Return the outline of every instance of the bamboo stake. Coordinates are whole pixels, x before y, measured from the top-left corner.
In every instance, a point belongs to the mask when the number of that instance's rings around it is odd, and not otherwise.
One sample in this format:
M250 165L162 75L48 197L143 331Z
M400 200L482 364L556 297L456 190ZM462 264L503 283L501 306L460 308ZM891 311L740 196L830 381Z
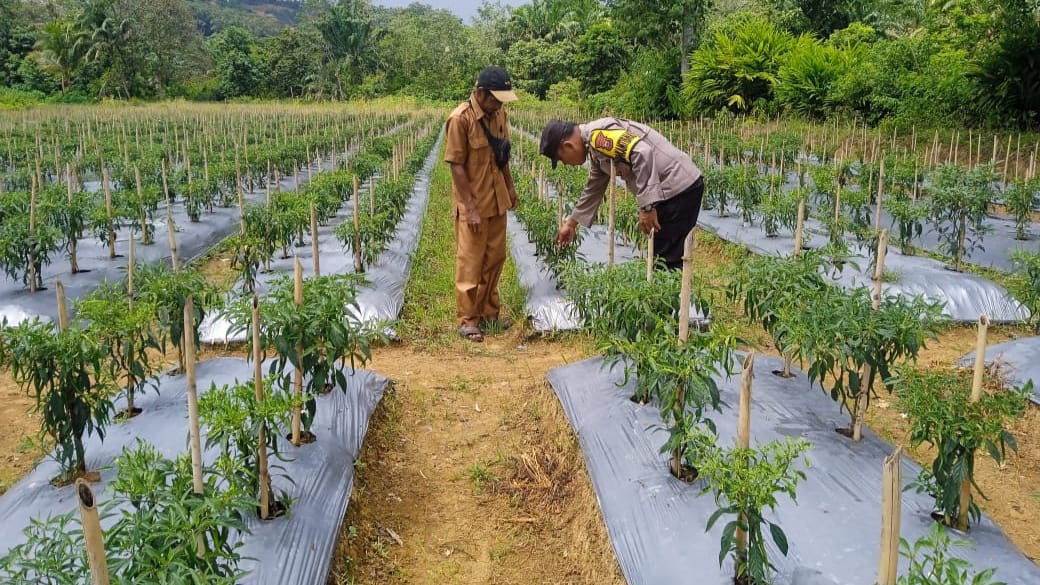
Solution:
M30 208L28 233L30 240L34 239L36 228L37 204L37 179L34 175L31 182ZM37 270L35 254L32 247L30 246L28 258L29 288L30 292L36 292L39 287L38 282L40 279Z
M692 276L693 256L695 249L695 231L691 229L684 242L684 249L681 284L678 341L681 345L687 343L689 336L690 307L692 294ZM683 450L681 445L675 448L672 455L671 467L674 475L679 478L683 478L682 469ZM685 386L679 386L677 400L679 404L685 404Z
M195 344L194 335L195 328L194 323L195 314L193 296L189 294L185 301L183 317L184 323L183 331L184 367L187 383L187 400L189 424L189 436L194 493L202 495L204 489L202 452L200 434L198 397L197 392Z
M70 269L72 274L79 273L78 260L78 239L75 234L69 234L69 249ZM67 163L66 167L67 173L67 199L71 209L74 200L73 183L73 171L71 163ZM0 188L0 193L2 193L2 188Z
M878 188L876 204L875 223L875 232L881 232L882 205L884 190L885 162L885 153L882 151L878 181Z
M616 182L616 171L615 162L611 160L609 176L608 201L608 267L613 267L615 259L615 204Z
M854 404L856 412L852 427L852 441L859 442L862 438L862 426L869 404L871 389L868 380L871 380L872 370L871 364L864 364L860 374L861 384L860 393L855 400ZM887 252L888 230L882 230L878 235L878 242L873 279L872 302L872 310L879 310L881 301L883 272L885 259Z
M236 186L240 216L240 225L241 233L244 237L246 233L246 224L244 204L244 197L241 173L240 161L238 152L236 147L235 158Z
M59 332L67 330L69 325L69 318L64 286L60 279L55 282L58 313L58 320Z
M646 275L648 283L653 283L653 278L655 261L654 258L654 240L655 230L653 228L648 236L647 247L647 258Z
M882 497L881 550L877 585L896 585L899 556L899 548L901 528L902 494L902 446L897 446L896 450L885 458L883 466Z
M374 216L376 212L375 199L375 186L376 180L374 176L370 178L369 185L369 208L370 216Z
M806 205L804 197L799 199L797 216L797 220L794 239L794 249L793 253L795 258L799 258L802 253L804 234L804 229L806 210Z
M310 209L310 224L312 243L312 250L314 274L315 277L320 276L320 262L319 243L318 222L316 206L311 202Z
M294 369L294 396L296 400L293 410L292 427L292 435L291 439L294 446L299 447L301 442L303 380L303 372L302 368L303 350L302 343L296 343L297 363ZM294 303L299 310L303 305L303 285L302 266L297 255L294 259Z
M270 479L268 466L267 443L267 430L266 425L261 425L258 435L258 471L260 491L260 519L267 519L270 514ZM254 382L257 402L262 402L264 398L264 384L262 370L262 351L261 346L259 300L258 295L254 292L252 311L252 335L254 370Z
M969 402L973 404L978 402L981 398L983 387L985 368L985 359L989 322L988 316L983 313L979 318L972 388ZM968 531L969 513L972 499L970 478L966 478L962 483L960 489L960 497L957 521L957 529L964 531Z
M354 174L353 181L353 207L354 239L355 273L361 273L364 271L361 247L359 186L358 181L358 177Z
M104 539L94 493L88 483L81 478L76 481L79 508L84 539L87 550L88 562L90 569L92 585L109 585L109 573L104 545Z
M564 221L564 190L562 182L557 185L557 191L556 195L557 205L558 225L563 227Z
M1002 179L1005 193L1007 189L1008 177L1008 169L1011 156L1011 136L1009 135L1003 168Z
M109 183L109 175L107 167L102 166L102 184L105 198L106 210L106 214L108 225L108 232L107 237L109 249L109 258L112 259L116 258L116 252L115 248L116 236L115 230L113 224L113 203L111 191Z
M737 448L745 452L750 449L750 416L751 396L755 353L751 350L744 360L741 378L737 435ZM738 526L736 534L737 560L738 565L747 556L747 533ZM746 526L747 522L746 517L741 513L741 523Z

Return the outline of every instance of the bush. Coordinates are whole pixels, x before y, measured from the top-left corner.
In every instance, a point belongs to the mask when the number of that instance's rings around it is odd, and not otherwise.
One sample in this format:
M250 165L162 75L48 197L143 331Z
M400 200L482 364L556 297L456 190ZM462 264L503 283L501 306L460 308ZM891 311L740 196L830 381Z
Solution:
M664 52L647 49L637 53L630 67L622 73L616 85L610 91L592 96L589 100L588 107L592 113L609 113L637 119L672 118L680 112L680 100L675 89L680 82L679 57L678 52Z
M784 64L779 70L775 90L778 101L788 110L807 117L822 118L828 113L834 101L832 96L839 81L858 65L862 51L854 48L844 50L821 44L811 39L803 38L788 55Z
M748 111L758 101L771 99L779 70L787 55L799 42L788 33L782 31L761 16L738 13L723 20L714 33L690 56L690 72L682 87L682 96L686 109L693 113L707 113L720 108L727 108L733 111Z

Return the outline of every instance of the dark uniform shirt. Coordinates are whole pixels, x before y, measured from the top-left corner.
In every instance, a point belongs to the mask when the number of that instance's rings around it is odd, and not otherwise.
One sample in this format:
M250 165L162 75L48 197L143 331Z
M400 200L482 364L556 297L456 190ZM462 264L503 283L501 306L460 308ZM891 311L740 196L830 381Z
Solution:
M450 114L446 128L446 139L445 162L463 165L481 217L486 218L505 214L510 206L510 198L503 174L496 164L494 154L479 120L484 119L491 134L499 138L509 138L509 128L505 105L494 116L488 117L472 95L469 100L461 104ZM454 184L453 195L457 213L465 216L466 207Z
M701 172L686 153L676 147L660 134L648 126L622 118L602 118L579 126L589 154L590 178L570 217L585 227L590 227L602 202L610 180L610 162L614 160L616 175L623 179L628 190L634 194L640 207L666 200L686 190L701 176Z

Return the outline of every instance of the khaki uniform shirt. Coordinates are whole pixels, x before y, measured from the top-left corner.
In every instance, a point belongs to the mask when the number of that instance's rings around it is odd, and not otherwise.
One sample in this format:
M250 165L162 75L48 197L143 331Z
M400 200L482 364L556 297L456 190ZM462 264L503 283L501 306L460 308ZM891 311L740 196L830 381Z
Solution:
M615 162L616 175L622 178L628 190L634 194L640 207L666 200L688 189L702 174L687 154L673 145L659 133L648 126L621 118L602 118L579 126L589 154L589 179L570 217L585 227L591 226L609 185L611 160Z
M492 135L499 138L509 138L509 126L504 105L493 117L488 117L480 107L475 98L471 96L469 100L459 105L449 116L446 128L446 139L445 162L463 165L481 217L486 218L498 216L506 213L510 206L510 198L503 174L496 164L494 154L479 120L484 119ZM465 215L466 207L456 187L453 184L453 195L457 214Z

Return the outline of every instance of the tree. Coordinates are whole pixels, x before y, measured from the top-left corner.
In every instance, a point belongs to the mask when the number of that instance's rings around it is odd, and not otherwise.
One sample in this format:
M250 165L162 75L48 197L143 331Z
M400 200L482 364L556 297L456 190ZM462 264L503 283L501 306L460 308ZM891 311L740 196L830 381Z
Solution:
M350 0L327 6L315 24L323 41L323 70L330 74L332 83L335 87L335 97L342 99L346 96L343 78L345 74L352 84L357 84L372 69L375 62L375 41L377 36L370 20L371 8L366 0Z
M67 92L74 76L83 61L82 44L77 43L77 28L74 22L58 20L47 23L43 28L35 46L35 56L40 65L44 70L58 78L62 94Z
M650 0L607 0L615 21L623 27L622 32L633 38L639 43L663 49L678 48L681 54L680 71L684 77L689 69L689 52L698 45L706 15L713 4L712 0L678 0L666 3L661 3Z
M256 95L260 93L264 77L263 67L254 50L255 40L251 33L239 27L228 27L211 38L209 43L216 60L217 94L224 99L248 95Z
M314 57L320 54L321 42L320 34L313 29L295 27L287 29L281 34L271 40L264 48L264 67L268 73L267 82L267 92L273 97L301 97L319 76L320 60Z
M542 38L526 41L518 41L511 46L505 57L505 62L517 86L535 95L540 99L545 99L550 86L569 77L577 49L573 41L552 42Z
M574 60L574 73L580 82L582 91L591 94L608 90L616 83L625 65L630 60L631 52L628 42L610 20L605 20L592 25L577 41L577 50Z

